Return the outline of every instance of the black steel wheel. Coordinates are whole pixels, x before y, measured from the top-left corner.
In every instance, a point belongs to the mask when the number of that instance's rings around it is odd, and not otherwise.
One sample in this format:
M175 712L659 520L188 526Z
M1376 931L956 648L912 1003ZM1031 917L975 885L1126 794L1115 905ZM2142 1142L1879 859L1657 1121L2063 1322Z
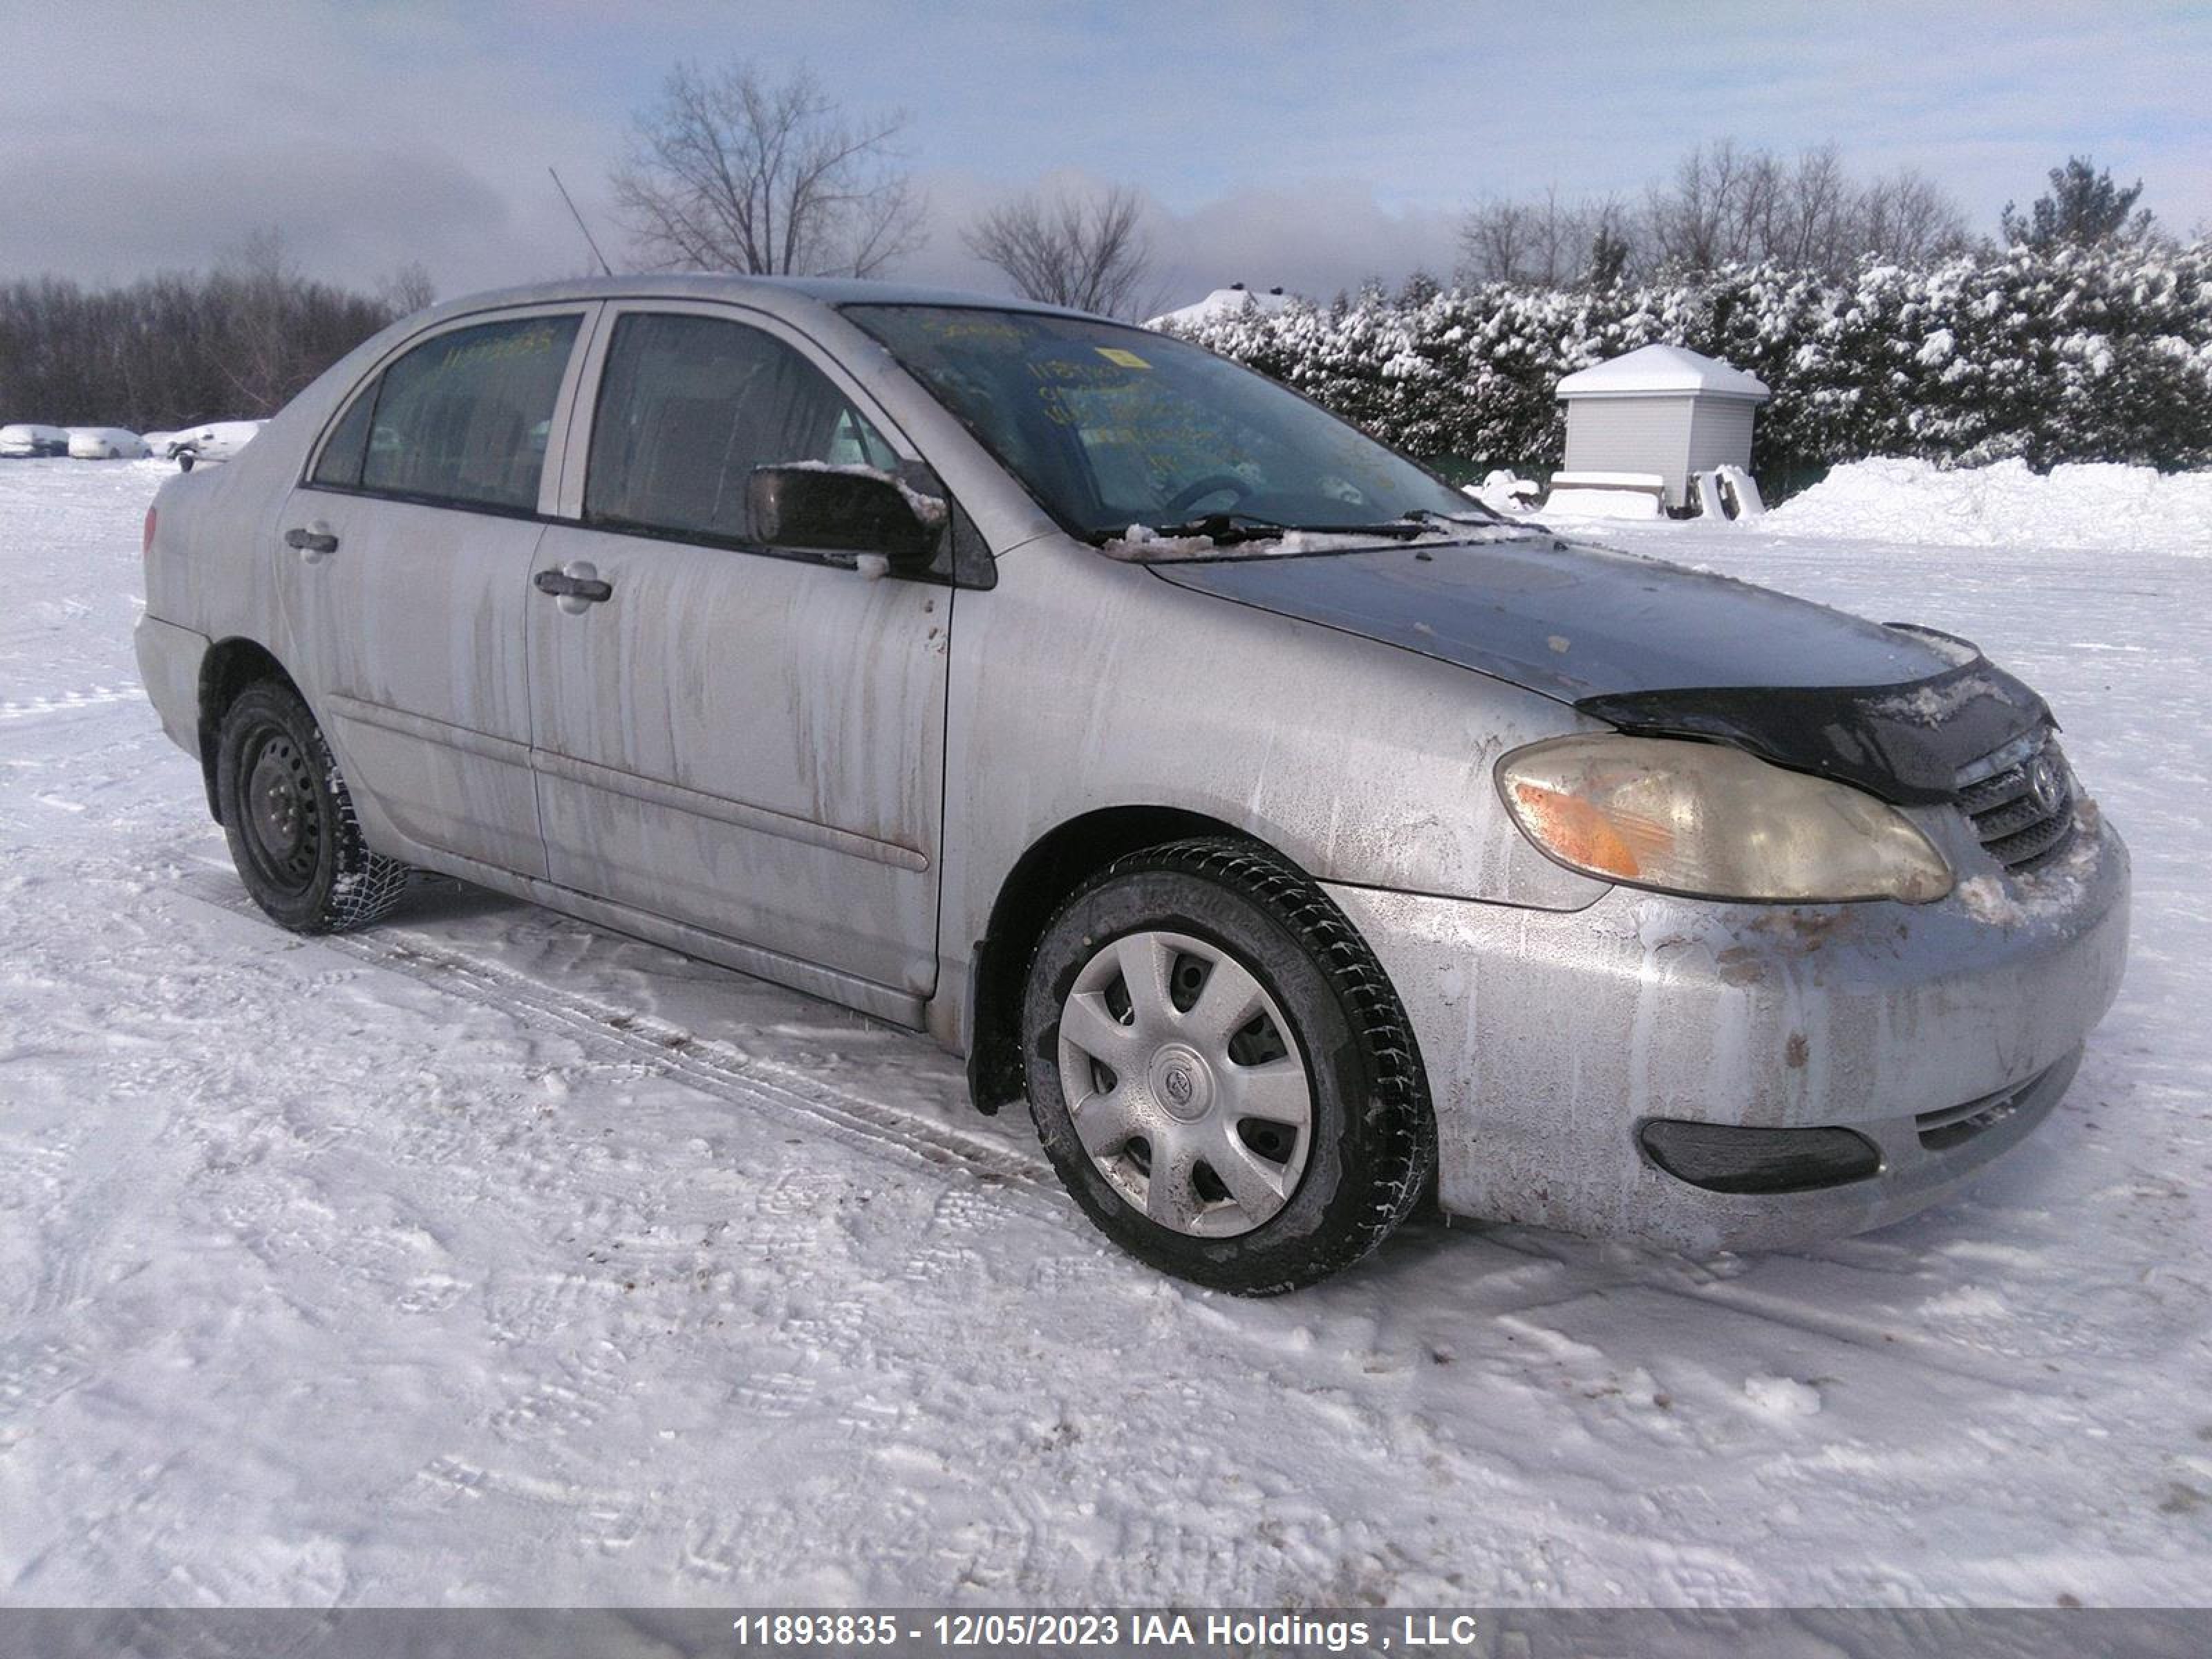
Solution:
M224 715L217 746L216 793L234 864L249 894L266 914L289 929L310 933L343 931L371 923L388 912L407 884L409 866L370 850L362 840L345 781L312 714L294 690L280 682L264 681L242 691Z

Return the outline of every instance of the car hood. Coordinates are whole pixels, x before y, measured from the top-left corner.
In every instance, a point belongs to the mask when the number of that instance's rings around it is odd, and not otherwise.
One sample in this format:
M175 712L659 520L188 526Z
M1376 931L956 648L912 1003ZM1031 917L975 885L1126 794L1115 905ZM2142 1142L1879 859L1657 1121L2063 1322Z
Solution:
M1837 777L1901 802L1952 799L1959 771L2050 719L2042 701L1964 641L1924 629L1880 624L1726 576L1540 535L1470 544L1412 544L1329 554L1153 563L1152 573L1176 586L1331 628L1456 665L1559 700L1626 730L1720 738L1792 768Z

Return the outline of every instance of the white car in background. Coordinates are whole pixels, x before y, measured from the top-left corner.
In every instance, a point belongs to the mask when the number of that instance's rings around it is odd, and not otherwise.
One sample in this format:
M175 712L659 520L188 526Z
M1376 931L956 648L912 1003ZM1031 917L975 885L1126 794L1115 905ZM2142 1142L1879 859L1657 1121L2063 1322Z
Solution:
M30 423L19 423L0 426L0 458L16 459L61 456L68 453L70 440L68 431L59 428Z
M115 459L143 458L150 452L142 436L127 429L102 427L73 427L67 429L67 453L71 458L83 459Z
M223 462L234 459L255 435L264 422L258 421L233 421L213 422L192 428L175 434L170 449L180 469L188 472L198 462Z

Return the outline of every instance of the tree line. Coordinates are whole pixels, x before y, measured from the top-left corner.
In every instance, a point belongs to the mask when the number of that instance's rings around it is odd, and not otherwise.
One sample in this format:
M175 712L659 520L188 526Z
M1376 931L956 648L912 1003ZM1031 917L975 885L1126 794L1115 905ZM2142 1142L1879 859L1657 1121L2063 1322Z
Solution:
M1994 251L1996 244L1970 234L1965 212L1949 192L1914 168L1864 179L1852 176L1833 143L1790 155L1723 139L1696 146L1638 195L1564 200L1555 188L1528 198L1492 198L1470 210L1461 222L1459 283L1567 289L1692 276L1735 265L1770 265L1838 281L1866 260L1916 268L1962 253ZM2024 214L2008 202L2000 218L2004 245L2039 250L2168 242L2151 210L2136 206L2144 185L2121 186L2087 157L2072 157L2049 173L2049 190Z
M280 233L264 230L205 272L163 274L113 288L89 288L71 280L51 277L0 283L0 420L123 427L136 431L171 429L215 418L264 416L275 412L335 361L399 316L430 302L431 285L419 266L404 269L366 295L303 276L291 259Z

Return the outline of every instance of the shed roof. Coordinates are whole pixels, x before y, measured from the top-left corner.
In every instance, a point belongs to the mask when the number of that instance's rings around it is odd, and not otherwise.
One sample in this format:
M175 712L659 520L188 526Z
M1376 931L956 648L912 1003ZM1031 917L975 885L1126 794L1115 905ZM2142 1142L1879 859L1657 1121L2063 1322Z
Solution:
M1561 399L1596 397L1632 397L1660 394L1692 394L1764 401L1770 391L1759 380L1723 362L1672 344L1651 344L1562 378L1554 394Z
M1249 289L1241 282L1213 291L1201 300L1149 319L1145 325L1149 328L1200 324L1217 316L1241 313L1249 306L1262 314L1279 310L1291 303L1290 298L1279 286L1263 292Z

